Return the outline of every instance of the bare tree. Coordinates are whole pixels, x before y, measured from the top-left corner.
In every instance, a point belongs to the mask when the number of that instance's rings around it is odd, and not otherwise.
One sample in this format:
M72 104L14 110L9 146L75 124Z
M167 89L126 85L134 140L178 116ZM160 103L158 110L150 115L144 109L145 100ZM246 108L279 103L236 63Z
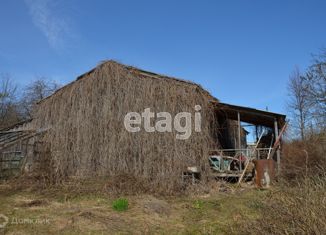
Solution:
M16 95L17 87L13 82L9 74L2 74L0 77L0 129L17 122L20 120L20 116L18 110Z
M314 57L314 62L309 68L307 72L303 78L306 85L306 89L307 97L311 105L312 118L314 119L315 126L320 130L326 130L326 49L324 49L320 55Z
M297 66L292 73L289 78L288 89L288 93L289 99L287 105L292 115L292 127L299 132L302 140L306 139L305 138L306 129L310 116L310 102L308 98L307 87L304 77L301 74Z
M36 104L41 100L52 94L60 87L58 83L52 80L50 80L44 77L38 77L37 79L32 82L28 85L26 87L24 90L22 98L21 105L24 115L27 118L31 118L33 110Z

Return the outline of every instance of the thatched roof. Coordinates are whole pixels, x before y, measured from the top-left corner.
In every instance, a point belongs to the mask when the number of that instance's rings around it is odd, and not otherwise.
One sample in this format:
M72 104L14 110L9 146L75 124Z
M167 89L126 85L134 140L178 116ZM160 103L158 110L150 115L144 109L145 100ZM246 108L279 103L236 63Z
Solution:
M209 100L217 102L219 100L212 96L209 92L204 89L198 84L191 81L181 79L156 73L155 73L134 67L133 66L125 65L113 60L109 60L101 62L98 66L97 66L89 71L79 76L73 81L62 87L55 92L51 95L45 98L37 103L41 103L53 96L54 96L60 91L64 91L67 87L72 85L77 82L81 81L81 80L89 78L88 76L96 71L101 69L107 64L114 64L120 66L128 71L138 77L145 77L149 79L162 79L167 81L176 83L176 85L190 86L194 86L201 90L208 98Z
M147 183L149 189L158 191L162 190L171 191L177 188L181 190L183 186L181 174L189 166L196 166L208 173L209 166L207 160L209 150L217 148L218 144L216 130L219 130L214 107L211 102L216 99L195 83L149 72L112 61L102 63L92 70L80 76L73 82L60 89L56 93L40 102L33 115L33 126L37 129L49 129L41 139L43 149L40 153L41 165L50 179L56 182L71 176L81 177L94 176L118 176L124 174L140 179L143 186ZM147 131L143 127L136 134L125 129L124 120L127 113L131 111L140 113L148 107L155 113L164 111L170 113L172 118L181 112L187 112L194 113L196 105L201 105L201 124L200 131L192 130L189 125L195 126L195 122L188 121L183 119L179 122L187 125L188 133L171 127L171 131ZM151 119L156 124L161 118L157 116ZM182 139L176 137L187 133L188 138Z

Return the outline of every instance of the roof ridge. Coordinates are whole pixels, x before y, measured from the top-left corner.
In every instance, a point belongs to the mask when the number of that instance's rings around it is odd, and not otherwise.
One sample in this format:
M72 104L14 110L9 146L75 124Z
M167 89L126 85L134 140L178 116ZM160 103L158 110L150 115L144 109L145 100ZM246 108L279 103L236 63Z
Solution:
M140 73L138 74L157 79L169 79L173 81L178 82L189 85L195 86L203 91L212 98L212 99L217 101L218 100L214 97L206 90L199 84L196 83L192 81L186 80L181 79L165 75L156 73L138 68L134 66L124 64L111 59L109 60L104 60L100 62L97 66L90 70L80 75L74 80L67 84L57 90L52 94L39 101L38 104L41 103L47 99L51 97L61 90L62 90L80 80L84 78L102 67L108 64L115 64L127 69L130 71Z

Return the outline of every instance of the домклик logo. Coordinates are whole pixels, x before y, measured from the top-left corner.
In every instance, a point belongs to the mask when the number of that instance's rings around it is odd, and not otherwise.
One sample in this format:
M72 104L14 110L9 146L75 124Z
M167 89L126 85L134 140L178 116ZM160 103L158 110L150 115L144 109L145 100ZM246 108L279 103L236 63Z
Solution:
M5 227L8 223L9 222L9 218L6 216L2 214L0 214L0 229Z

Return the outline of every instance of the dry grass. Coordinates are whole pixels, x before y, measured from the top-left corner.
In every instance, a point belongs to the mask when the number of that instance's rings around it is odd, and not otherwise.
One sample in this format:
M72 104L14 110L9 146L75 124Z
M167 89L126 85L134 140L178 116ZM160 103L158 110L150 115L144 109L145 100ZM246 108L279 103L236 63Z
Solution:
M43 151L39 155L40 167L43 173L43 177L53 182L59 182L72 176L77 177L85 177L108 176L114 179L121 175L126 175L130 178L139 180L145 188L166 193L179 192L184 188L180 176L187 166L197 166L203 173L203 181L209 168L207 158L208 152L217 142L212 132L216 130L215 115L209 101L213 99L209 94L196 84L184 82L170 78L147 75L129 67L123 66L113 61L109 61L102 64L92 71L40 103L34 117L32 125L36 128L50 128L42 140L44 147ZM141 113L146 108L150 107L152 112L170 112L173 118L177 112L187 112L194 113L194 105L201 105L202 123L202 132L198 133L193 131L191 137L186 140L175 139L176 131L169 133L148 133L143 130L137 133L130 133L125 130L123 122L125 114L132 111Z
M233 228L234 234L322 234L326 234L326 172L325 149L324 140L325 134L312 136L305 142L296 141L285 146L284 165L282 177L276 187L270 193L259 209L261 216L258 220L250 220L242 221Z
M318 178L306 178L302 181L298 181L297 184L282 182L270 190L266 191L233 187L226 193L222 193L221 185L205 194L191 194L177 197L171 196L134 195L124 196L128 201L129 207L125 212L117 212L112 207L112 203L122 195L109 194L103 186L104 181L94 180L67 182L63 184L42 189L33 184L16 187L12 182L0 185L0 212L11 218L20 218L49 219L51 224L10 224L2 231L8 234L134 234L325 234L326 208L326 175ZM199 184L197 189L202 190Z
M123 212L117 212L112 207L112 203L119 197L108 194L104 191L98 192L97 181L87 181L77 187L74 183L54 186L45 190L36 190L30 186L18 189L13 188L13 184L7 185L0 185L0 211L11 219L25 219L29 218L38 219L48 219L50 223L40 224L10 224L0 231L6 234L229 234L230 229L229 225L241 218L248 217L254 219L260 215L256 213L256 209L252 204L252 200L259 201L264 199L266 192L247 190L243 191L235 189L233 193L221 193L216 191L209 194L204 194L193 196L167 197L147 195L125 196L129 204L128 209Z
M264 201L259 210L261 211L261 217L256 220L245 220L238 223L233 229L233 234L273 234L277 235L286 234L326 234L326 174L322 177L316 178L308 178L294 185L292 184L284 183L270 192L268 199Z

